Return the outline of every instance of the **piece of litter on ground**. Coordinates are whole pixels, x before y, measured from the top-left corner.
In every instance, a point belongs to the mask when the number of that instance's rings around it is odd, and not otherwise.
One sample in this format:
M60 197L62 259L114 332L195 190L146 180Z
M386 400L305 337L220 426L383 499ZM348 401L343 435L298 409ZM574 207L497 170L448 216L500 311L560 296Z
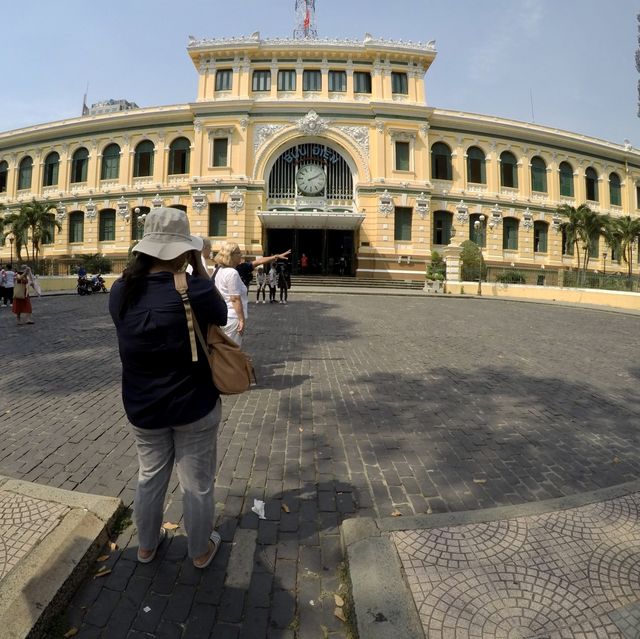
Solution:
M74 636L78 634L79 630L75 627L72 627L63 635L64 639L69 639Z
M105 568L100 570L96 573L95 572L94 578L102 577L107 575L111 573L111 569L107 569L106 567L102 567Z
M299 432L303 432L304 430L304 428L300 427L299 428Z
M290 513L290 509L286 503L283 503L281 507L284 512L286 513Z
M109 542L109 544L108 544L111 551L113 551L117 550L118 547L116 543L114 542Z
M102 562L107 561L110 557L110 555L106 554L108 555L103 555L99 556L96 560L96 562Z
M488 481L485 479L478 479L474 478L473 481L475 484L479 484L481 485L486 483Z
M334 616L346 623L346 618L342 609L343 608L336 607L334 610Z
M143 609L144 612L147 613L151 611L151 608L149 606L145 606Z
M166 522L161 526L166 530L171 531L176 529L179 528L179 524L177 524L170 522Z
M402 516L402 514L399 510L395 509L391 514L391 516L396 517Z
M251 510L262 520L266 519L265 512L265 502L254 498L254 504Z
M335 604L337 607L343 607L344 605L344 601L340 595L336 594L334 594L334 598Z
M618 457L614 457L612 461L613 464L617 464L620 463L620 459Z
M310 600L309 603L311 606L315 606L315 604L314 600Z

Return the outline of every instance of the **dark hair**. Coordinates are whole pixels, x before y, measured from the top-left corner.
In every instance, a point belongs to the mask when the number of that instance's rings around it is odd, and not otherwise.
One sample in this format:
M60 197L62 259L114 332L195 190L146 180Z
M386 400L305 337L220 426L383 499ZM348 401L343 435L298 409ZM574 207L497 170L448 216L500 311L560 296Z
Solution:
M124 271L122 275L122 279L124 283L122 297L119 312L119 317L123 318L128 308L135 305L145 292L147 284L147 277L155 259L151 256L141 253L136 253L131 263Z

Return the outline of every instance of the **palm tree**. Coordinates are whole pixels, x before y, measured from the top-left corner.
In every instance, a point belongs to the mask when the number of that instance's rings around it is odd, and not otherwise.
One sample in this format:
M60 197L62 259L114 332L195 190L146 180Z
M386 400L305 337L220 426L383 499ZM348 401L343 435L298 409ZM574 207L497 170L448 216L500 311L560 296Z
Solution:
M630 283L632 276L633 254L634 243L640 236L640 218L633 218L629 216L621 216L623 217L611 218L611 224L614 230L614 234L617 240L622 257L628 268L628 278Z
M2 237L2 243L5 244L8 236L12 236L15 243L16 255L17 262L22 260L22 248L26 248L27 254L27 260L29 260L28 241L28 228L25 223L25 219L20 214L12 213L4 217L3 223L4 231Z
M55 205L51 203L46 203L38 202L35 198L30 202L22 205L19 214L29 233L32 250L32 257L36 262L39 256L40 248L43 243L49 243L53 241L56 227L60 231L62 228L62 224L55 219L55 215L50 212L55 209Z

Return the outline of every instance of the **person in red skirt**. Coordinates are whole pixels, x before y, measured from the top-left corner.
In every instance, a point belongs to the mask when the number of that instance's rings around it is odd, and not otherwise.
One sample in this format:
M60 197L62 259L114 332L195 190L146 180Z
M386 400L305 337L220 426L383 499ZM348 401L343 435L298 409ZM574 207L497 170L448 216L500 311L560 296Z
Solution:
M14 292L12 310L17 317L17 325L30 324L34 324L31 318L32 312L32 308L29 293L29 285L32 277L31 269L24 264L16 274L14 288ZM25 319L24 323L22 320L23 315Z

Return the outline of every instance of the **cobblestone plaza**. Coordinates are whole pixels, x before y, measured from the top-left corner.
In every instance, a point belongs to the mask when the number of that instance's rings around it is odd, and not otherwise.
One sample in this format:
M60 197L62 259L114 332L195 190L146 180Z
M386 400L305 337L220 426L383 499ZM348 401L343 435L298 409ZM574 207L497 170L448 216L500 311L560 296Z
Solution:
M347 517L379 517L472 510L545 500L638 479L638 354L637 316L611 311L483 299L302 294L294 292L290 306L253 306L246 345L256 364L259 386L243 396L225 399L219 439L219 463L216 496L223 546L209 571L196 574L186 556L186 541L179 527L152 565L135 564L136 535L131 525L118 539L119 550L111 555L109 576L85 582L67 612L65 622L80 629L79 637L237 637L346 637L346 630L334 614L333 593L339 589L341 554L338 526ZM106 310L107 297L50 296L34 301L35 326L17 327L8 309L0 309L0 321L4 332L0 432L0 474L57 487L120 497L127 506L132 502L138 463L120 402L120 370L115 334ZM498 524L489 544L500 554L501 543L517 542L523 532L513 523L502 530ZM182 511L179 490L173 480L165 519L179 524ZM260 520L250 511L254 498L266 500L266 520ZM560 517L539 526L555 525L563 535L571 524ZM409 548L415 539L397 538Z

